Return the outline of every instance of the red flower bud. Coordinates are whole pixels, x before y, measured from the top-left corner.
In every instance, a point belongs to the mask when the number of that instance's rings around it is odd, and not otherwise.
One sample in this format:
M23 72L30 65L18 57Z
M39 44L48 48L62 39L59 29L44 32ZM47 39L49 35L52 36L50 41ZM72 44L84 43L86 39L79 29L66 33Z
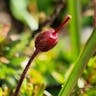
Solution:
M36 39L35 41L35 45L36 49L40 50L42 52L48 51L49 50L55 46L57 44L58 38L57 34L54 34L55 30L53 29L51 29L49 30L39 34Z
M17 96L23 81L28 70L31 64L31 63L36 56L37 56L40 51L43 52L45 52L51 49L56 45L58 41L58 37L57 34L64 25L71 17L70 16L66 16L68 17L63 21L65 22L61 23L61 25L54 30L55 29L51 29L42 33L40 33L37 37L35 41L35 46L36 48L34 52L30 58L22 74L17 86L16 89L15 94L14 92L13 96Z
M57 34L65 24L71 17L68 15L66 19L62 22L60 26L55 29L51 29L47 31L40 33L37 37L35 41L35 45L36 49L37 49L42 52L43 52L47 51L51 49L56 45L58 41L58 37Z

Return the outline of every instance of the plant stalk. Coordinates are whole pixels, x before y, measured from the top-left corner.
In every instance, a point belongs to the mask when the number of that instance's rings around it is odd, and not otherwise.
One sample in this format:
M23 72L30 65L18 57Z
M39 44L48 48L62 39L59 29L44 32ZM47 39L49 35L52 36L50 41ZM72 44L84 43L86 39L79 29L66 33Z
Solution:
M84 69L86 66L86 65L88 62L90 58L96 50L96 28L95 28L92 34L87 42L85 46L81 52L78 58L77 57L77 61L73 64L72 69L71 69L69 74L65 81L65 82L62 88L61 89L61 90L58 96L70 96L70 95L72 91L75 86L78 79L81 75L83 73Z
M22 74L17 86L14 94L12 95L14 96L18 96L18 94L22 84L28 70L32 62L37 55L38 55L39 51L40 50L35 49L34 53L33 53L28 62Z
M70 42L71 40L72 50L72 56L71 56L73 60L74 61L79 54L80 52L80 31L81 27L80 20L80 0L68 0L68 9L69 13L72 17L72 18L70 22L70 31L69 29L70 35L70 40L71 38Z

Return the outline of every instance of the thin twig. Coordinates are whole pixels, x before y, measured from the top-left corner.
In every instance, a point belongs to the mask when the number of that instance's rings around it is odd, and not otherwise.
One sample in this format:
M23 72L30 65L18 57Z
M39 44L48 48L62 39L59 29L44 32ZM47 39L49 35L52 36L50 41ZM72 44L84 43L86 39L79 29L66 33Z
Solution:
M57 2L53 12L47 19L46 21L41 24L40 25L39 29L33 32L32 37L34 37L38 32L42 30L42 26L43 27L47 25L49 25L49 26L53 24L53 23L60 14L60 13L64 7L65 3L64 5L64 0L58 0L58 2Z
M53 12L49 17L41 26L46 25L52 25L54 21L59 15L64 6L64 0L58 0L58 1L55 7Z
M56 18L57 18L64 7L64 0L59 0L57 3L55 8L53 12L50 16L50 19L48 23L50 25L52 25Z

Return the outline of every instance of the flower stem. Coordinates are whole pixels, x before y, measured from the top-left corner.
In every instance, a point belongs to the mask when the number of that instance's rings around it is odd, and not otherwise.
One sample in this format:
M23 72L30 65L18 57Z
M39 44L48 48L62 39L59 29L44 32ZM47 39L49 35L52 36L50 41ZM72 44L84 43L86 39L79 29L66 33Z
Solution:
M37 55L38 55L39 51L40 50L35 49L34 53L33 53L28 62L22 74L17 86L14 94L12 95L14 96L18 96L19 91L21 87L23 81L28 70L32 62Z
M72 69L71 69L69 74L68 77L67 77L65 82L58 96L69 96L70 95L72 91L75 86L78 79L83 72L85 67L86 67L86 65L88 62L91 56L93 55L94 51L96 51L96 28L95 28L92 34L86 44L84 48L77 59L77 61L73 64Z

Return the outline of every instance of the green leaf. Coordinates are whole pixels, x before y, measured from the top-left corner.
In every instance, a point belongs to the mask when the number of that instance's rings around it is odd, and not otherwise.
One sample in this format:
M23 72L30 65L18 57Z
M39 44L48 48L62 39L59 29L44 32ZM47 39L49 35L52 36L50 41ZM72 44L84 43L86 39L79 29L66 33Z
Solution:
M96 52L96 30L95 28L92 34L87 42L85 46L82 50L79 56L76 61L75 63L74 61L74 63L69 71L68 70L69 74L68 77L67 77L65 82L59 94L59 96L69 96L70 95L72 91L75 86L78 79L80 77L84 70L87 63L93 54L95 50Z
M28 4L29 3L25 2L29 0L20 0L14 1L16 0L10 0L10 8L12 13L15 18L23 22L24 23L25 23L29 26L32 31L33 29L33 31L38 29L38 23L34 17L34 16L29 13L27 9Z

